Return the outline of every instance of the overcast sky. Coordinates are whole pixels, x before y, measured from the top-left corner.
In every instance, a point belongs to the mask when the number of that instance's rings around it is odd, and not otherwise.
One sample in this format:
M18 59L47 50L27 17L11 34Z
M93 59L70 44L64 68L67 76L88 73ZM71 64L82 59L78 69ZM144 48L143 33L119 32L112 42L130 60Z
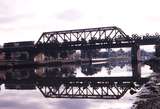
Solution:
M131 35L132 33L136 33L140 34L160 32L160 11L159 13L160 7L160 1L156 0L0 0L0 44L10 41L17 41L32 40L37 41L41 34L46 31L63 30L71 29L95 27L108 26L117 26L121 28L126 34Z

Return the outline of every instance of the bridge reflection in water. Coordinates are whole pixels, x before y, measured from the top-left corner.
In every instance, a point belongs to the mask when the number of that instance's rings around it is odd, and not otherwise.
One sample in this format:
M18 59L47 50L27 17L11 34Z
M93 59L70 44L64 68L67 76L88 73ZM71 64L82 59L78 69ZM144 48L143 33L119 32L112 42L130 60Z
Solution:
M5 84L5 89L33 90L37 88L39 89L42 94L46 97L53 98L81 98L102 99L118 99L122 97L129 89L131 94L138 88L140 88L142 84L143 84L149 80L146 78L141 78L140 75L135 76L134 74L140 74L140 72L136 73L141 70L139 70L139 66L138 64L136 65L132 65L132 76L124 77L87 77L89 76L83 77L76 77L75 69L76 71L76 66L66 66L48 67L40 67L35 69L35 68L10 69L2 71L0 76L1 78L1 84ZM107 62L102 64L98 64L93 66L93 64L88 64L89 66L87 67L91 66L88 71L94 71L90 69L92 68L97 69L96 67L101 68L101 66L110 67ZM83 64L81 69L86 68L88 68L84 65ZM88 74L85 71L86 75L92 75L92 73ZM94 70L97 71L98 73L98 70Z

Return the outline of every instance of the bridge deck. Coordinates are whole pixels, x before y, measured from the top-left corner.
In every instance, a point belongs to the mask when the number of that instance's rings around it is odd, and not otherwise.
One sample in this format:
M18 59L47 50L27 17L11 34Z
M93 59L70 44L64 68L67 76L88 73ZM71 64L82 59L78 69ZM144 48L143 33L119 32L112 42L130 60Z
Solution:
M96 43L92 44L88 43L82 44L61 44L55 45L51 43L45 44L41 44L34 46L28 46L18 47L14 47L0 48L0 51L3 52L9 52L24 51L28 51L34 53L39 52L43 52L47 50L49 51L50 49L50 51L55 50L53 51L69 50L86 50L93 49L110 48L118 48L127 47L131 47L135 45L155 45L160 43L160 39L159 41L155 40L151 40L147 41L143 40L135 41L133 40L131 43L130 41L123 43L115 43L117 42L113 43L114 42L110 43Z

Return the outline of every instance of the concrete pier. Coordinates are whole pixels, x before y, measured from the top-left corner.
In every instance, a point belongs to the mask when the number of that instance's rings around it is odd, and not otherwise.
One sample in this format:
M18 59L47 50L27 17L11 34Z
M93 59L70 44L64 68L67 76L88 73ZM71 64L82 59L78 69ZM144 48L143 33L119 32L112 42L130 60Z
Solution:
M133 75L133 77L138 79L139 77L140 79L141 73L141 67L139 62L140 60L140 49L139 45L134 45L133 47L132 45L131 52L131 60Z

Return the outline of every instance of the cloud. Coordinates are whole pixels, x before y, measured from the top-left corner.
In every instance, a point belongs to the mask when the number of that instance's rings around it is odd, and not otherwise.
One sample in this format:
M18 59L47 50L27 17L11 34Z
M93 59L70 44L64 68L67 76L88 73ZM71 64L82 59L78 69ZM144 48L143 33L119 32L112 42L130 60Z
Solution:
M14 10L12 6L10 6L6 1L8 0L4 1L0 1L0 22L1 24L12 21L16 19L16 16L14 14ZM13 15L14 15L14 16L13 17Z
M65 99L63 100L59 100L61 101L57 102L58 108L63 109L76 109L74 108L79 109L88 109L89 106L90 108L90 103L86 101L88 100L76 99Z
M13 100L8 101L10 100L1 100L0 105L0 106L2 109L12 107L16 107L20 104L19 103L14 101L15 100L11 101Z
M9 15L11 16L7 15L5 16L0 16L0 23L2 24L6 23L4 24L9 23L14 23L20 21L18 20L26 19L28 17L33 17L29 15Z
M0 92L4 94L1 94L0 105L0 109L45 109L43 108L47 109L51 109L46 107L49 107L49 103L46 102L43 98L43 96L41 96L41 93L37 93L37 91L23 91L9 90L5 90L5 92L1 92L3 91Z
M17 101L10 97L10 99L6 100L1 99L0 102L0 108L3 109L44 109L42 108L41 107L38 102L30 102L30 104L26 102L28 102L28 99L25 99L25 102L22 96L22 99L18 101L17 99Z
M5 90L2 88L1 94L0 105L0 109L55 109L76 109L74 108L81 109L87 109L91 106L89 102L88 101L90 100L78 99L64 99L48 98L44 98L40 92L39 91L39 90L22 90L24 91L20 90L19 91L15 90Z
M160 16L146 16L145 19L150 22L159 23L160 23Z
M3 86L1 92L0 98L1 96L0 103L0 109L76 109L74 108L79 109L105 109L103 108L110 109L118 109L116 108L122 109L130 107L134 101L135 98L128 93L125 96L118 100L109 100L103 99L105 100L95 99L81 99L57 98L44 98L40 92L39 90L5 90Z
M82 15L80 11L73 9L67 9L69 10L65 10L62 12L58 13L57 18L59 20L73 21L78 20L82 18Z
M13 12L13 7L14 1L10 1L10 2L7 0L0 0L0 16L10 14ZM12 4L12 6L9 5Z
M47 31L64 30L80 28L91 28L103 26L117 26L123 29L126 34L130 35L134 33L142 34L155 32L159 32L159 18L146 18L150 20L146 20L145 16L160 16L159 12L158 12L160 8L158 0L153 1L151 0L131 0L133 1L123 0L119 1L115 0L110 1L110 0L80 0L41 0L0 0L0 44L10 41L10 42L14 41L37 40L41 34L43 32Z

